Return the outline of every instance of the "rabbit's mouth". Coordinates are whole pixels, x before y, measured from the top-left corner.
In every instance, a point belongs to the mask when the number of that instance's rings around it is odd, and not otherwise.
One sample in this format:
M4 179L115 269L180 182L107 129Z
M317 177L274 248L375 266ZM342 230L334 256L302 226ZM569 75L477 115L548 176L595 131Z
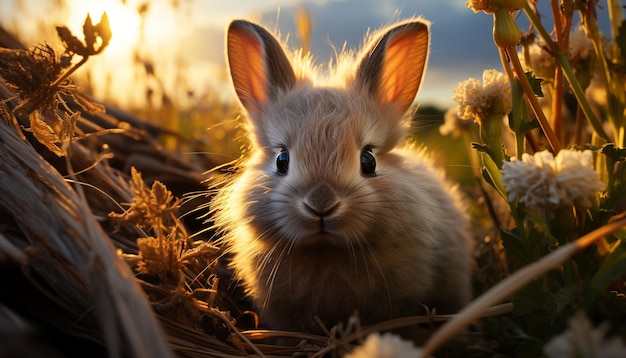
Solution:
M322 229L312 234L304 235L298 240L298 245L302 247L327 247L331 246L334 247L338 247L345 246L345 239L338 235Z

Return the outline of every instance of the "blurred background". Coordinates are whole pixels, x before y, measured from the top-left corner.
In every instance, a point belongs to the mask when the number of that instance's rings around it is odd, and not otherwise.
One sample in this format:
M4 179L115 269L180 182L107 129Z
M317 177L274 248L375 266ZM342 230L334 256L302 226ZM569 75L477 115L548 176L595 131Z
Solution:
M470 77L481 78L483 70L493 68L502 70L497 51L491 36L493 18L483 13L475 14L465 6L465 0L410 1L348 0L222 0L3 0L0 4L0 25L16 36L29 47L44 42L61 52L62 48L55 31L55 25L66 25L80 38L85 17L88 12L96 23L105 10L108 14L113 35L109 46L102 54L92 57L74 76L75 83L97 100L133 113L183 135L209 143L207 150L228 160L238 157L239 145L229 148L232 139L238 137L236 98L228 77L224 56L225 29L232 18L243 18L259 22L282 35L291 47L309 47L316 64L327 64L344 45L352 49L362 46L364 34L397 20L419 15L432 22L432 43L428 70L417 100L426 111L427 121L420 126L428 126L429 117L435 130L439 126L440 113L453 106L452 91L458 83ZM608 25L607 11L599 11L600 25ZM539 0L539 8L549 15L548 0ZM545 20L546 28L550 27L549 16ZM520 23L521 29L527 29L527 24Z
M53 26L61 24L67 25L77 35L82 34L81 27L88 12L96 22L105 10L110 18L113 35L109 48L100 56L92 58L83 73L89 72L94 96L114 101L121 106L138 106L144 104L145 94L141 87L144 83L142 64L150 63L150 71L157 75L165 91L182 102L209 94L229 98L233 94L226 80L224 54L224 30L232 18L243 18L258 21L287 38L290 46L299 47L303 45L296 21L306 15L311 24L310 41L311 51L318 64L324 64L334 57L335 49L360 47L364 34L370 29L375 30L393 21L417 15L432 21L432 49L429 69L419 101L445 106L450 104L451 89L469 76L480 77L484 68L499 67L499 62L495 47L489 40L492 23L491 17L484 14L475 15L459 0L418 1L338 0L273 0L269 1L237 0L224 1L176 0L3 0L0 6L0 23L18 35L27 45L45 41L54 47L59 44Z

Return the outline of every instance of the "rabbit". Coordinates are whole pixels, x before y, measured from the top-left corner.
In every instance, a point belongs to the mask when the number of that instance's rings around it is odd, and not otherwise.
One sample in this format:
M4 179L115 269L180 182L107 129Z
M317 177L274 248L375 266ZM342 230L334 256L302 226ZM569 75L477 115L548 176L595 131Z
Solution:
M345 66L336 65L336 79L325 83L297 55L292 59L280 41L262 26L243 20L232 20L227 31L227 60L234 88L245 113L250 142L250 151L211 202L214 225L232 258L230 263L237 281L241 283L257 307L262 324L272 329L318 333L323 332L319 322L328 327L347 321L357 312L363 325L423 313L425 306L439 313L454 313L471 299L471 261L468 219L458 190L448 182L423 150L405 140L410 135L410 110L425 71L429 47L429 22L421 19L410 19L396 24L375 35L359 56L346 54Z

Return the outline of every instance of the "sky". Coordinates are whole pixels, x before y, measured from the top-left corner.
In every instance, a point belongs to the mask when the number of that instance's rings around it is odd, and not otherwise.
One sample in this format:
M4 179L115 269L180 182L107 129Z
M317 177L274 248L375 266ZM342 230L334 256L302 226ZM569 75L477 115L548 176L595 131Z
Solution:
M89 60L87 69L95 82L107 83L106 93L97 93L101 89L95 88L96 96L113 96L121 104L135 103L143 98L143 92L132 85L139 82L136 71L132 70L133 48L139 41L144 41L141 53L153 59L166 88L185 87L195 92L214 91L229 99L234 99L234 92L225 74L224 41L226 27L233 18L241 18L256 21L290 38L289 46L298 46L294 20L296 12L303 7L310 13L314 24L311 49L316 64L325 64L334 57L334 48L360 48L366 31L377 29L398 20L420 15L431 22L431 49L428 68L416 101L425 104L433 104L445 108L452 106L452 89L469 77L481 78L483 70L494 68L502 71L497 50L492 40L492 16L482 13L474 13L465 6L465 0L415 0L411 1L389 0L270 0L266 1L246 0L152 0L144 23L145 33L139 35L141 20L135 11L143 0L4 0L0 5L0 24L7 26L19 24L20 28L36 22L16 21L16 14L29 10L29 17L44 17L53 22L68 24L73 31L80 33L86 12L90 12L95 21L105 9L111 20L113 35L111 44L104 54ZM30 41L41 41L39 32L33 28L19 30ZM55 11L54 4L60 1L72 3L68 11ZM608 24L606 11L600 11L600 24ZM172 11L171 3L178 3L177 11ZM539 0L541 6L545 7L549 0ZM54 31L51 37L45 41L54 41Z
M247 1L239 1L243 6L245 2L249 9L256 7L253 14L265 25L272 29L278 27L281 34L295 34L295 12L304 5L311 15L314 23L312 38L311 51L316 63L324 64L334 57L334 48L342 48L345 42L347 48L356 49L362 45L364 35L370 30L375 30L392 22L420 15L432 22L431 33L431 51L426 76L417 101L422 102L434 102L441 105L451 104L452 88L456 87L457 83L470 77L481 77L483 69L501 66L496 47L491 40L492 17L484 14L475 14L465 6L463 0L391 1L370 0L318 1L276 1L272 4L254 5L261 2ZM244 12L236 12L232 12L228 18L237 17L249 18ZM298 45L297 37L290 36L292 46ZM210 33L212 29L209 24L203 31ZM218 22L207 18L206 24ZM207 2L202 2L202 6L210 7ZM210 14L210 10L199 13ZM225 7L224 12L230 11Z

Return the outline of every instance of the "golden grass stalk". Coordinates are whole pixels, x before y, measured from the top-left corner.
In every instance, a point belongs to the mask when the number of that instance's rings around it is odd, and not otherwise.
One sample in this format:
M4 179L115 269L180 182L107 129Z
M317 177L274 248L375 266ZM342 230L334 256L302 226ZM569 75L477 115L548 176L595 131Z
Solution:
M53 289L49 296L71 298L71 302L56 302L74 317L76 327L85 325L80 319L89 322L89 316L95 316L100 325L99 332L88 332L88 326L83 327L90 338L104 341L111 356L131 355L138 357L169 357L171 353L149 304L126 263L118 256L111 240L103 230L88 206L65 181L62 176L29 145L18 136L14 128L1 121L0 129L0 212L14 219L24 235L20 237L12 231L5 234L15 244L28 249L28 264L24 270L40 275ZM68 322L69 331L72 323Z

